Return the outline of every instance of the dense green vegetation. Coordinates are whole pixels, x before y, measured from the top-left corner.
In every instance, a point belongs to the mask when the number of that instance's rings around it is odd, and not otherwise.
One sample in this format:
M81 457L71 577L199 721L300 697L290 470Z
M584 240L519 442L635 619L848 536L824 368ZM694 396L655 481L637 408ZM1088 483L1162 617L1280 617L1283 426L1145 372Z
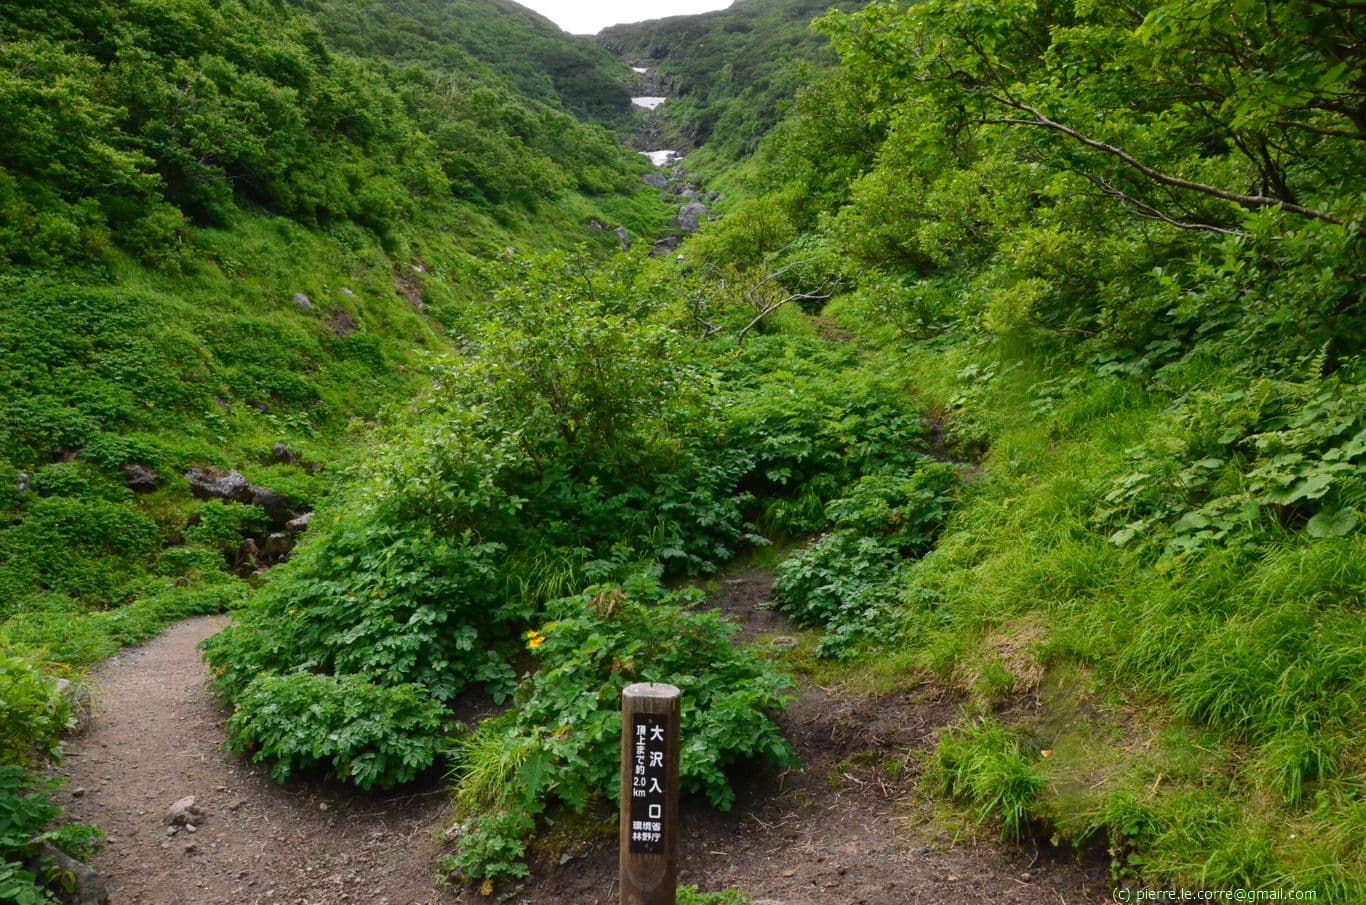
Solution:
M968 692L981 716L1029 694L1043 701L1041 714L975 723L942 741L930 784L1016 837L1032 830L1079 845L1104 842L1120 878L1195 886L1312 889L1330 901L1360 901L1365 880L1361 787L1366 665L1363 605L1366 449L1361 252L1363 161L1359 14L1323 2L996 3L940 0L919 5L888 3L822 20L844 62L839 77L811 87L760 150L755 196L693 243L702 265L781 273L797 287L838 287L827 313L858 333L885 377L905 381L965 454L986 453L928 557L882 574L856 550L882 543L883 528L836 533L782 567L786 587L819 583L822 562L840 556L838 599L792 612L824 618L840 631L868 595L893 600L867 609L879 634L895 633L902 660Z
M611 808L622 686L665 676L685 687L683 780L721 809L735 799L726 768L742 760L792 761L775 720L791 687L770 654L742 645L691 584L777 540L775 605L819 636L834 676L879 664L960 689L965 712L925 764L924 786L1006 837L1108 849L1117 881L1202 887L1315 890L1320 901L1355 903L1366 893L1366 620L1366 393L1361 236L1366 208L1361 11L1324 0L885 2L803 23L831 5L750 1L722 14L609 30L609 47L657 66L679 88L672 115L709 143L733 206L671 257L624 254L589 219L648 235L668 214L639 182L645 163L569 113L614 118L619 65L504 4L182 2L0 6L0 138L0 772L0 891L44 901L24 862L41 839L80 851L92 834L62 829L24 766L55 755L71 712L51 673L76 671L182 615L236 608L235 624L205 645L233 748L283 778L311 771L382 789L446 765L460 813L446 870L486 886L524 875L542 830ZM240 543L273 518L258 506L191 499L183 475L192 465L236 469L314 518L294 557L243 581ZM510 709L475 728L455 725L450 704L479 689ZM135 467L160 476L157 489L134 493Z
M458 742L454 755L457 795L467 817L448 867L460 878L487 881L524 875L527 841L550 810L577 812L615 796L622 686L669 677L685 686L683 784L724 809L734 800L724 768L741 758L787 762L792 754L770 718L784 705L786 682L756 654L731 642L732 627L713 614L697 613L697 594L665 593L658 582L708 574L763 537L824 528L826 502L848 483L881 475L905 521L905 554L923 552L925 539L911 537L942 517L950 481L930 468L919 478L921 425L904 398L863 371L857 356L796 333L699 341L673 264L625 254L598 266L581 256L561 254L514 263L462 349L437 365L438 383L381 430L345 489L330 499L320 529L230 627L205 645L218 692L234 707L230 744L283 775L320 765L365 787L403 782L436 761L452 728L440 719L445 706L476 683L515 709ZM752 318L743 297L712 296L709 315L724 324ZM540 668L519 677L524 641Z
M257 505L193 499L184 475L192 466L239 470L297 514L321 502L368 422L430 381L426 357L466 331L466 312L492 285L483 263L510 253L585 242L600 250L616 248L616 237L589 230L591 220L645 234L668 214L638 181L648 165L601 127L582 124L568 109L609 117L626 102L618 65L593 44L558 34L544 20L491 3L348 9L274 2L0 3L0 457L0 711L5 729L0 766L22 765L58 753L53 740L69 723L51 674L71 676L179 618L240 605L250 594L255 558L242 543L280 528ZM53 816L18 782L0 789L0 805L27 816L0 834L5 895L40 896L20 866ZM459 50L435 52L458 12L470 42ZM379 699L403 712L397 692Z
M808 27L812 18L832 8L854 10L865 4L856 0L740 0L726 9L701 15L684 16L609 27L601 32L598 39L616 54L654 70L653 75L670 86L671 101L662 109L694 143L707 146L708 154L732 164L753 153L764 134L782 118L798 89L835 62L826 38Z
M362 57L382 58L399 65L420 64L450 72L479 74L492 69L522 95L594 120L618 120L629 112L629 72L625 64L588 39L572 39L544 18L509 0L406 0L399 2L372 0L303 0L298 4L318 14L317 19L332 44Z

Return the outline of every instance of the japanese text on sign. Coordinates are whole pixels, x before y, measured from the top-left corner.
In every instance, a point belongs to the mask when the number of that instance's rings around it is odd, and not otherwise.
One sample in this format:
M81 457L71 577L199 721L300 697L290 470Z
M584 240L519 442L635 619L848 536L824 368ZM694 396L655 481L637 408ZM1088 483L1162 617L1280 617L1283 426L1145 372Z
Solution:
M634 853L659 854L664 852L664 834L666 798L665 787L667 780L667 749L666 724L663 717L646 714L636 714L633 720L631 740L630 851Z

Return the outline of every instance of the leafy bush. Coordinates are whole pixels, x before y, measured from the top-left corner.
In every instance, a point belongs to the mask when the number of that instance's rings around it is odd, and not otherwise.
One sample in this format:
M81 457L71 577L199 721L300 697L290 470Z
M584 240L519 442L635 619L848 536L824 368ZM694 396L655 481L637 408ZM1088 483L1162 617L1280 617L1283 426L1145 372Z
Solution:
M20 767L0 764L0 900L28 905L48 905L56 901L41 883L40 878L22 866L32 857L46 830L60 816L60 809L49 803L44 793L48 790L43 783L30 776Z
M903 564L927 551L948 515L958 477L952 466L927 462L914 472L884 472L862 477L845 496L825 504L825 516L834 529L811 545L789 556L779 567L774 589L776 606L800 624L829 629L818 650L822 655L851 656L858 650L859 642L875 635L887 636L893 629L899 589L896 578Z
M861 367L855 353L810 340L797 340L784 337L757 337L747 342L722 371L726 394L727 444L754 460L743 488L765 502L761 526L770 531L800 535L825 527L821 505L862 476L883 470L912 469L920 462L923 427L900 390Z
M345 499L315 520L316 528L240 621L206 644L206 657L216 670L215 687L237 710L244 737L269 699L247 691L259 676L304 670L391 686L413 685L435 702L448 702L476 681L502 696L510 686L506 647L549 597L622 572L637 562L664 561L676 572L706 571L730 555L742 539L741 458L704 456L717 423L701 390L708 383L703 361L679 335L647 319L656 303L643 291L640 260L624 258L593 274L580 258L558 255L517 265L510 286L496 294L500 305L474 334L468 353L441 365L438 385L420 401L417 416L396 422L359 472ZM303 714L293 730L306 736L311 715Z
M1329 378L1305 382L1259 379L1240 387L1192 393L1171 414L1169 432L1128 452L1136 471L1117 479L1097 517L1106 526L1121 525L1110 537L1119 546L1160 537L1167 538L1163 551L1167 556L1187 555L1209 544L1247 543L1271 523L1303 531L1316 538L1347 536L1358 529L1366 506L1366 387L1356 381L1356 363Z
M536 820L555 804L579 813L592 801L619 797L620 692L634 682L669 682L683 689L680 785L684 794L702 793L717 807L728 810L735 798L725 769L741 760L766 759L783 766L795 757L771 717L785 705L789 684L773 667L731 642L736 628L716 613L699 613L690 609L702 600L696 591L666 593L654 579L640 579L623 587L597 586L548 606L549 621L529 635L528 644L542 666L519 686L515 712L484 724L456 750L456 795L468 817L447 868L466 881L523 875L520 860Z
M358 675L333 676L296 674L262 677L249 684L238 698L238 708L227 723L228 747L238 753L250 753L253 762L271 761L271 776L281 782L297 771L327 767L340 779L356 783L361 789L386 788L410 781L432 766L440 750L445 709L424 694L424 689L411 685L380 686Z
M20 657L0 642L0 765L27 763L35 759L53 759L59 754L61 736L74 725L69 706L56 681L27 659Z

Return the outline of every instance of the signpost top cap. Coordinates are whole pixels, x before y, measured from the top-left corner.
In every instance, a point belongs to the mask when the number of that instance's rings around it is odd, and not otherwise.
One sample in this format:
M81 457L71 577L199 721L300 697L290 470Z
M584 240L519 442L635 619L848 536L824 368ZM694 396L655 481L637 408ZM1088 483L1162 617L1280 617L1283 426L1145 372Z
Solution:
M623 691L623 698L649 698L668 699L681 697L680 689L670 684L654 683L636 683L626 687Z

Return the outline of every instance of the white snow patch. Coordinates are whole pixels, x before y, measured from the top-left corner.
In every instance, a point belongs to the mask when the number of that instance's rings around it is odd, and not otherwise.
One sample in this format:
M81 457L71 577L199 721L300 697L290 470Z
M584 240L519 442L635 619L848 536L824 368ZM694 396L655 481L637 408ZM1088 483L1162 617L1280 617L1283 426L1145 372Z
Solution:
M674 150L658 150L654 151L645 151L639 152L648 158L656 167L662 167L667 165L682 157L680 153Z
M649 71L649 69L645 67L631 67L632 71L638 74L647 74Z
M666 97L650 96L632 97L631 102L636 106L648 110L655 110L669 99Z

